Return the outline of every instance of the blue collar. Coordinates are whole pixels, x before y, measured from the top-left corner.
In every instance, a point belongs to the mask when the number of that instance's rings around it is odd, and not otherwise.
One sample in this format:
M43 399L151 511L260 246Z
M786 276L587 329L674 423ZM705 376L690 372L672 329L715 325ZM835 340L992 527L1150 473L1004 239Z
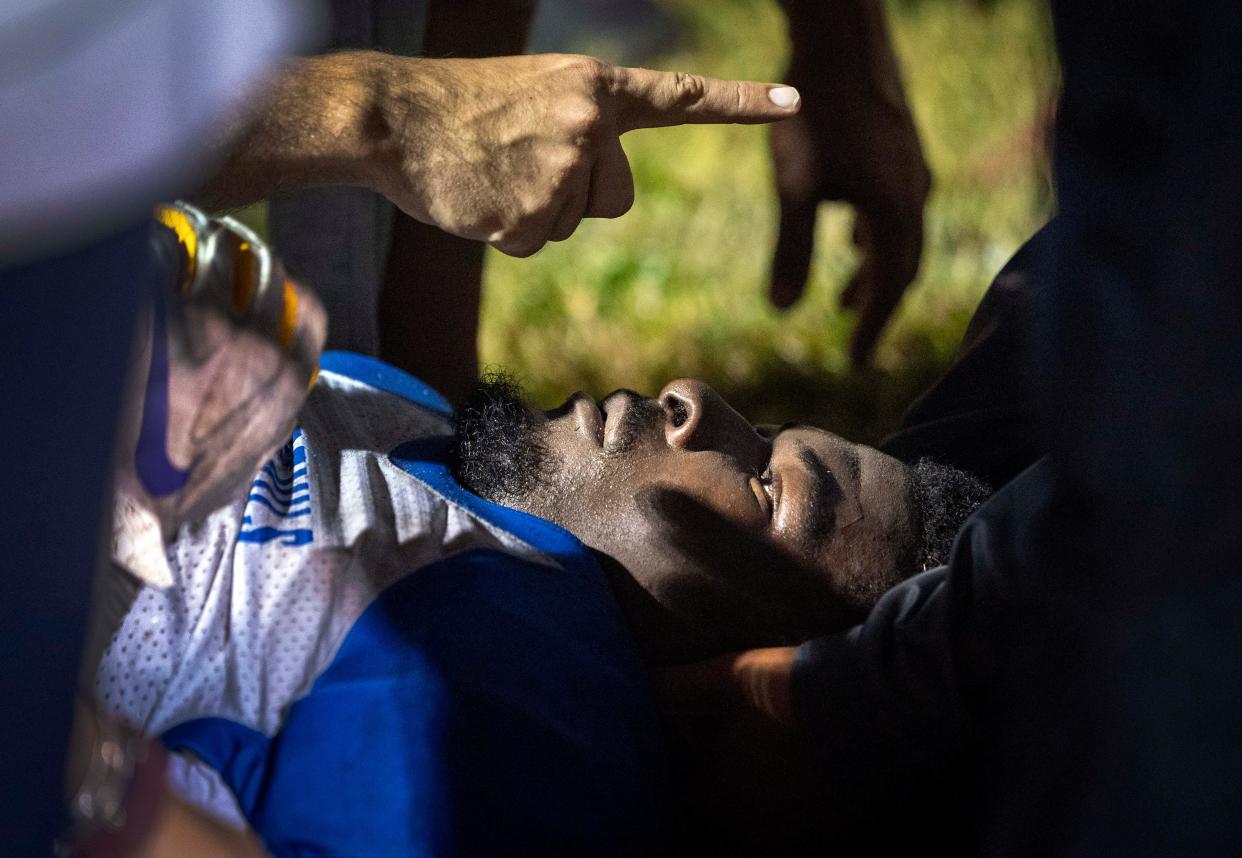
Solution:
M444 397L425 383L402 370L369 356L345 351L329 351L322 353L319 364L321 370L343 376L404 398L447 419L452 417L453 408Z
M507 531L538 550L554 558L567 570L598 573L598 565L590 551L572 534L547 520L488 501L470 492L457 483L450 471L451 440L443 435L406 442L393 450L389 457L392 462L449 500L491 525ZM403 398L446 419L452 418L453 408L439 393L418 379L399 369L370 356L342 351L328 351L320 357L321 370L344 376Z
M554 523L519 510L493 503L463 488L453 477L450 468L451 439L444 436L435 436L402 444L390 453L389 458L393 463L424 483L451 502L467 510L478 518L517 537L538 550L554 558L569 571L598 573L598 566L593 555L576 537Z

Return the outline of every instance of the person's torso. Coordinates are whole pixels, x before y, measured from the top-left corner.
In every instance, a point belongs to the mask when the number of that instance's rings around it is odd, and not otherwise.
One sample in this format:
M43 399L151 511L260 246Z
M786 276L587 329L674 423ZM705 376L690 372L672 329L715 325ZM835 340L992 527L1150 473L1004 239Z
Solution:
M599 806L610 820L632 822L638 785L651 774L658 735L640 664L600 571L580 542L547 522L482 501L453 483L444 454L450 433L448 405L415 380L367 357L329 353L292 438L259 471L244 498L183 529L168 553L173 586L141 589L103 655L95 691L107 710L156 735L177 752L172 778L181 795L220 816L255 826L272 847L322 821L334 786L361 801L372 823L329 822L318 842L327 852L365 850L366 836L389 831L387 819L418 807L440 826L431 832L405 832L408 844L460 843L465 830L456 814L512 805L512 775L532 767L522 760L528 746L563 764L556 778L532 774L528 793L548 805L566 788L587 799L583 784L599 781ZM552 844L545 823L529 811L510 815L519 837ZM379 801L348 787L353 777L388 784ZM365 722L354 746L332 738ZM469 735L446 732L444 718L469 727ZM453 808L434 794L472 796ZM399 765L411 753L420 764Z

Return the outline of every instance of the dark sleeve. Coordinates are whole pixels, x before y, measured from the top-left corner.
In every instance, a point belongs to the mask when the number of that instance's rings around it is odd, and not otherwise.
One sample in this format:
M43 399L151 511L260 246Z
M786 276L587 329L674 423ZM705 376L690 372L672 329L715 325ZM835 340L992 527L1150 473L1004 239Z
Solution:
M1022 357L1032 322L1031 313L1038 282L1034 264L1049 235L1047 226L1021 248L995 278L971 320L953 364L942 378L908 408L898 429L880 445L885 452L909 463L925 457L968 471L995 487L1002 486L1044 454L1035 390Z
M966 523L958 537L948 565L919 574L885 593L863 623L845 633L804 643L795 663L791 690L797 726L832 781L832 794L848 802L851 814L866 816L878 810L910 805L905 799L951 790L975 749L977 722L989 701L998 663L1003 663L1021 624L1014 606L1028 607L1038 601L1037 579L1024 560L1026 543L1050 522L1052 486L1048 463L1042 460L999 491Z
M844 633L807 642L799 650L794 669L793 692L798 721L819 754L837 768L848 758L858 760L857 768L878 776L878 768L890 769L900 761L902 768L923 766L947 756L966 717L957 687L956 647L949 617L955 597L953 580L948 568L942 566L918 575L887 593L874 608L865 622Z
M1058 675L1042 676L1033 670L1005 710L1024 713L1004 735L1006 781L993 784L994 829L1007 835L992 851L1004 855L1038 839L1062 845L1062 854L1230 854L1242 840L1242 696L1242 647L1238 646L1242 596L1236 562L1242 551L1242 471L1237 462L1242 433L1242 97L1242 5L1218 0L1184 4L1054 0L1064 84L1056 143L1058 222L1036 311L1037 329L1030 364L1046 383L1049 451L1068 498L1084 513L1040 548L1044 591L1059 594L1062 606L1028 647L1030 664L1060 664Z

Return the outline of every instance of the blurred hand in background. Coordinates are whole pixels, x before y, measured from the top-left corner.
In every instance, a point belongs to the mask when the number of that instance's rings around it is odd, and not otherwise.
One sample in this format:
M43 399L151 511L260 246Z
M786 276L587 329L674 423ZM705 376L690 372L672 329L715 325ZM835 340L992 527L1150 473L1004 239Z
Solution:
M854 365L866 364L883 329L918 270L923 241L923 209L932 183L904 92L880 0L782 0L789 21L792 55L786 81L801 92L806 103L799 115L772 127L770 141L780 207L779 236L772 263L770 299L777 308L790 308L803 295L813 254L818 207L822 201L845 201L855 208L854 241L861 255L858 269L840 297L843 306L858 312L849 354Z

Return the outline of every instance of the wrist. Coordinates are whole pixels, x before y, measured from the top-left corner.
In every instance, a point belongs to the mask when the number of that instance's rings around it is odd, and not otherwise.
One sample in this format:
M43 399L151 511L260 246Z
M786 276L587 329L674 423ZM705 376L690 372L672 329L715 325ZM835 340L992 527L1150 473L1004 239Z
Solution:
M436 109L430 105L442 99L444 85L432 71L445 64L441 61L388 55L369 52L359 57L359 79L364 82L365 94L361 97L366 106L350 120L358 124L358 150L361 155L360 170L362 177L360 183L390 198L405 196L411 176L419 171L419 156L423 149L419 139L435 122Z
M382 55L359 51L290 60L275 80L265 110L241 152L241 168L257 177L266 172L277 188L334 185L374 185L384 135L375 120L377 109L377 65Z
M297 61L307 64L303 77L308 90L299 93L316 114L306 118L319 129L311 148L321 167L334 172L338 183L374 187L380 179L393 130L387 125L384 98L385 64L392 58L375 52L358 51L334 54Z

